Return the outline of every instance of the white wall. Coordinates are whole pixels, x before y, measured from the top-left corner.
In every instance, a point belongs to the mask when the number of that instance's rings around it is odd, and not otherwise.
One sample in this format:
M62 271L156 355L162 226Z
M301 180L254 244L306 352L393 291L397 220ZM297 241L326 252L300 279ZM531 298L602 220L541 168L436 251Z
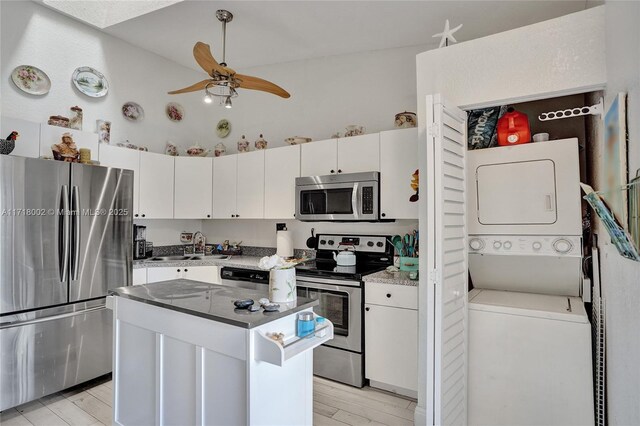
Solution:
M550 97L602 89L606 81L604 26L604 7L597 7L467 42L454 45L441 50L427 51L417 56L418 69L422 70L418 82L418 95L441 93L453 104L464 108L497 105L508 99L510 103L539 99L541 94L546 94Z
M185 109L185 119L179 123L170 122L164 112L165 103L178 100L165 93L169 90L201 79L200 73L179 65L73 20L31 1L1 2L1 73L0 90L2 94L1 107L3 115L38 122L46 122L51 115L69 116L71 106L78 105L84 109L84 130L95 131L96 118L112 120L112 143L128 139L134 144L151 146L156 151L163 151L166 140L172 139L186 147L196 140L203 141L212 140L214 133L211 123L216 121L213 112L204 108L201 102L194 98L179 99ZM34 65L46 72L52 81L51 91L43 96L28 95L17 88L10 79L10 72L20 64ZM102 72L109 81L109 93L103 98L90 98L77 91L70 80L73 72L78 66L90 66ZM135 101L145 109L144 121L134 123L124 120L119 108L127 101Z
M239 96L233 100L233 108L229 111L214 105L212 109L223 110L232 124L232 132L224 141L229 152L237 152L236 142L244 135L253 144L262 132L270 147L284 146L284 138L295 136L311 137L315 140L327 139L336 132L344 133L344 127L351 124L363 125L368 133L393 129L395 114L406 110L415 112L416 104L415 81L415 55L425 49L425 45L321 58L243 69L242 73L270 80L287 90L292 96L287 100L265 93L247 90L239 90Z
M147 241L153 242L154 246L175 245L183 244L180 241L180 233L185 232L194 232L202 230L202 220L170 219L137 219L133 222L137 225L146 226L146 235Z
M302 222L294 220L241 220L202 220L202 231L210 242L221 242L227 239L233 242L243 241L243 245L251 246L276 247L276 223L286 223L289 230L292 234L294 248L307 249L306 241L311 235L311 228L315 228L315 234L323 233L391 235L409 233L418 227L417 221L405 220L389 223L358 223Z
M640 262L635 262L622 258L611 243L606 231L602 230L600 234L602 291L606 306L608 419L611 425L640 425L640 340ZM640 25L640 2L606 1L606 46L607 74L606 105L608 105L618 92L626 92L628 105L627 118L629 137L628 150L629 172L633 175L640 166Z

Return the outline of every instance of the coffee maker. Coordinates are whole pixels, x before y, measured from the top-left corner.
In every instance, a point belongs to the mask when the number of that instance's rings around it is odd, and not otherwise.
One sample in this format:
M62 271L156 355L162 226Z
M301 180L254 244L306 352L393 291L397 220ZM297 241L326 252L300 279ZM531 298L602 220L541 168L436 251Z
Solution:
M134 260L145 259L146 257L146 226L136 225L134 223L133 235L134 239L133 243L134 247Z

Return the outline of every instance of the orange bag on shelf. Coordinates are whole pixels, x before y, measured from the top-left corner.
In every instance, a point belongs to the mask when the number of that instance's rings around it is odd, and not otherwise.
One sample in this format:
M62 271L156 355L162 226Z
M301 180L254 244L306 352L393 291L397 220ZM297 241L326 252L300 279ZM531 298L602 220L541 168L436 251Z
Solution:
M507 111L498 121L497 127L498 145L503 146L507 146L527 143L531 142L531 133L529 123L528 116L522 112L516 111L513 107L509 107Z

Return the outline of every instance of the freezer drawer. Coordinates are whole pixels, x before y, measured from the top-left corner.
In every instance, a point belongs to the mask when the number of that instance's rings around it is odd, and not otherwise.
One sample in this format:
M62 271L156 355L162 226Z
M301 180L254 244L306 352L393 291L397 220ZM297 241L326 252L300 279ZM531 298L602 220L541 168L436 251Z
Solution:
M101 304L84 311L68 312L50 317L40 317L0 328L0 411L10 408L75 385L111 372L112 368L112 312Z

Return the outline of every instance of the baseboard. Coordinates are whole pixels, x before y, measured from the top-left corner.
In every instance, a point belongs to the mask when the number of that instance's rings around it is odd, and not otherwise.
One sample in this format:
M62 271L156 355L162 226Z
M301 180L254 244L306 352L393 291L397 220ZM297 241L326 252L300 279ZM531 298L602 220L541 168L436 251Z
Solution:
M427 425L426 418L426 411L423 407L417 406L416 407L414 413L414 422L415 426Z

